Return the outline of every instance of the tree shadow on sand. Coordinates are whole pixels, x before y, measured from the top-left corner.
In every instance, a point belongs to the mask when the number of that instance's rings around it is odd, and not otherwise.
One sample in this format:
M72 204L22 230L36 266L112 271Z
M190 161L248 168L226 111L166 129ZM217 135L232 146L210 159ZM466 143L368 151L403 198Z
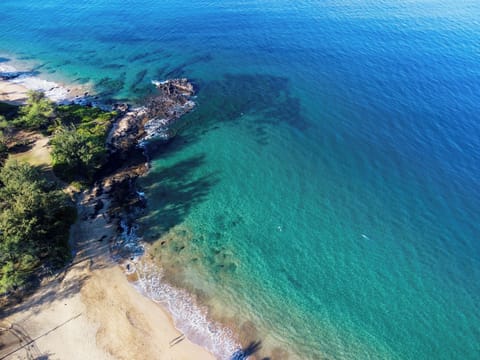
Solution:
M161 168L155 168L151 170L148 177L143 180L141 186L143 189L147 189L150 194L149 201L150 206L154 206L154 208L150 209L149 214L144 220L154 219L157 226L156 228L161 232L167 231L178 224L182 223L193 207L205 200L212 188L217 184L218 180L215 173L211 173L198 176L195 175L196 170L204 164L205 160L205 155L196 155Z
M78 270L87 269L92 271L112 266L109 262L99 261L108 249L108 242L99 243L99 239L93 237L76 245L82 249L75 256L72 262L70 262L61 269L48 275L47 283L41 286L40 282L45 278L43 277L34 277L27 290L16 293L9 294L9 304L0 307L0 319L5 318L15 313L30 309L33 316L40 310L39 305L67 299L79 293L90 276L90 272L81 271L77 271L66 276L69 271L74 267Z

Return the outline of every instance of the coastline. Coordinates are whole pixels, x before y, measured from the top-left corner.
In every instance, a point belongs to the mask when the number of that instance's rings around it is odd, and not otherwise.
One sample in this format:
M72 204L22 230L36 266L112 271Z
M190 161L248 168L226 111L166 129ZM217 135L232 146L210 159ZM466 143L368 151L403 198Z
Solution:
M27 357L34 353L39 356L47 352L63 358L96 358L100 359L121 358L138 358L215 359L211 353L187 339L175 326L172 317L162 305L143 295L134 285L122 267L121 262L113 260L108 240L118 238L118 230L109 212L111 195L94 193L98 188L83 193L77 201L79 219L71 230L71 241L76 253L73 261L63 272L45 280L32 296L19 304L2 312L0 334L7 336L7 346L2 348L2 359L16 358L23 351ZM39 88L28 88L25 83L14 82L10 80L0 80L0 100L16 104L22 103L26 98L27 91ZM57 84L55 88L72 95L66 101L71 102L82 97ZM100 211L94 210L100 199L104 205ZM131 168L122 175L130 180ZM51 100L58 102L63 101L47 93ZM26 342L28 346L9 354ZM136 177L147 171L147 167L137 172ZM8 335L23 333L22 337ZM55 84L42 80L42 84Z
M451 0L412 2L296 2L140 2L123 4L104 0L76 2L2 1L1 5L0 64L66 87L84 87L108 111L101 115L97 106L61 106L49 117L49 106L32 108L31 114L0 102L3 136L0 140L0 161L13 154L33 165L11 167L15 171L34 167L42 172L34 178L51 180L53 173L41 171L50 157L33 156L51 141L55 172L78 190L94 184L98 168L103 168L105 135L116 117L111 110L114 103L129 103L131 109L147 105L145 99L157 92L151 82L187 76L196 88L195 109L178 121L178 135L167 143L155 138L144 142L151 167L127 188L144 199L145 207L129 222L114 218L114 264L118 262L128 284L160 304L186 338L208 349L208 343L195 334L210 335L205 327L225 327L245 352L251 341L262 346L248 360L285 359L480 359L480 343L480 271L480 121L480 79L480 1L455 2ZM36 230L31 237L20 221L38 206L19 207L33 198L34 192L13 193L10 186L1 188L3 209L13 209L17 217L1 210L1 237L0 302L6 298L4 289L13 289L9 301L23 296L21 282L33 280L35 286L73 258L66 242L74 220L74 202L65 201L70 218L50 217L64 195L55 187L44 188L38 229L52 230L52 237ZM80 313L84 314L35 342L67 330L85 315L85 336L76 340L96 346L100 326L88 318L85 305L54 322L36 321L39 329L31 329L32 340ZM94 166L77 167L63 172L63 165L83 154L61 136L64 129L74 136L91 139ZM42 344L32 358L59 359L62 350L46 352ZM129 260L124 234L143 256ZM36 122L50 135L34 143ZM31 189L21 176L12 176L12 185L22 182L21 190ZM63 160L56 156L64 146L74 150ZM95 269L95 274L112 277L112 285L118 284L115 275ZM50 287L58 300L64 296L61 287ZM65 340L74 350L85 351L81 344ZM60 240L52 253L50 243L57 233ZM93 284L111 289L111 285L96 278ZM66 305L48 305L60 315ZM17 261L30 253L38 261ZM109 355L102 348L98 357Z
M18 105L26 102L28 89L24 86L10 82L6 80L0 80L0 97L1 101L12 104Z
M45 281L33 295L13 308L6 310L1 322L3 328L10 332L12 336L3 339L2 358L9 359L43 356L47 354L64 359L115 359L144 358L161 359L165 358L186 359L215 359L212 355L199 346L181 337L182 335L174 326L171 318L161 307L139 293L129 282L118 264L111 259L108 239L116 236L115 226L107 214L108 205L94 216L95 208L95 197L88 191L81 194L78 200L79 218L71 230L71 241L75 244L77 252L73 261L64 271ZM174 339L184 339L173 346ZM26 343L28 345L15 352L15 350ZM103 195L102 199L107 202L109 197Z
M42 91L52 101L59 104L68 104L73 103L81 105L85 105L89 103L96 105L98 98L93 92L93 88L90 84L74 85L56 82L39 77L35 71L22 70L25 66L17 63L10 59L7 64L0 64L0 97L1 101L17 105L23 104L26 100L29 91ZM9 65L13 62L14 65Z
M163 276L161 267L153 266L150 260L149 244L136 234L139 226L137 220L143 213L147 199L135 186L138 178L147 174L150 168L148 149L148 140L154 138L165 141L175 136L175 131L171 128L184 114L192 110L195 104L189 99L195 94L192 84L185 78L162 81L158 83L152 82L157 88L160 94L149 99L144 107L130 108L124 104L115 104L116 109L122 113L114 125L107 140L111 158L115 162L121 162L121 166L115 169L113 175L105 178L98 185L97 192L101 194L105 192L112 194L111 216L117 218L119 234L112 243L111 255L121 266L129 279L139 292L159 305L169 313L176 328L183 332L187 338L207 349L218 359L243 358L241 346L230 329L209 318L207 313L196 302L193 296L181 288L177 288L168 283ZM121 198L116 198L117 193L121 193Z

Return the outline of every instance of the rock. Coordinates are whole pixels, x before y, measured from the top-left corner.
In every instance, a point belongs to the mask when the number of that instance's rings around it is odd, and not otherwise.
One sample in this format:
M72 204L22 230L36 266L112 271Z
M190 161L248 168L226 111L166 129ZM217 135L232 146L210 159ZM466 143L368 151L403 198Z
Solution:
M193 109L196 104L190 99L194 94L194 89L192 84L186 79L174 79L161 82L156 82L157 89L159 90L159 94L151 98L146 105L148 121L144 126L145 134L144 139L149 139L154 137L158 137L167 141L176 134L172 127L177 121L182 116Z
M0 72L0 79L3 80L10 80L18 77L19 75L20 77L20 73L16 72Z
M99 213L97 212L100 211L104 206L104 204L102 200L100 199L98 199L95 204L94 207L94 213L95 215Z
M128 111L129 109L129 105L125 103L116 103L112 106L112 110L122 113L124 113Z
M194 89L192 84L186 79L174 79L161 82L154 82L159 93L147 100L145 106L133 109L129 109L128 105L124 104L115 104L113 109L121 113L107 139L107 145L111 153L120 152L125 155L138 144L140 140L156 137L167 140L175 135L175 131L172 130L172 126L177 122L180 117L194 108L195 104L191 99L194 94Z

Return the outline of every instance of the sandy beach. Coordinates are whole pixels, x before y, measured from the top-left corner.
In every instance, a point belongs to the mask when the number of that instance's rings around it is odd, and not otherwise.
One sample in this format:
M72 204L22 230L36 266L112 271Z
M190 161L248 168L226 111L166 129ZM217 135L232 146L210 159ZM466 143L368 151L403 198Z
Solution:
M27 94L28 90L25 86L7 81L3 80L0 80L0 101L16 104L20 104L24 102L27 98Z
M63 84L59 84L54 82L42 79L32 75L22 75L18 77L10 80L0 79L0 101L18 105L24 103L27 98L28 91L32 90L39 91L43 91L49 99L57 103L67 103L74 102L82 104L88 101L94 101L91 93L92 91L88 85L79 85L71 86ZM91 94L87 96L86 94Z
M71 237L78 251L72 264L64 271L47 280L31 297L14 308L6 310L0 319L0 359L27 359L31 358L70 359L215 359L212 355L199 346L188 341L174 326L170 317L160 306L142 295L129 283L120 266L112 261L109 254L109 239L115 235L113 225L108 223L106 211L101 211L92 219L93 204L85 200L79 200L79 221L71 228ZM82 194L83 199L88 198L88 194Z
M35 293L16 306L0 310L0 359L179 359L214 359L213 355L203 348L189 341L175 327L171 318L161 306L140 294L128 280L121 267L111 259L109 245L110 241L116 234L115 221L110 222L107 212L109 201L107 195L102 195L103 208L95 214L94 205L97 199L87 191L78 195L78 220L71 229L71 242L76 252L73 262L61 272L44 281ZM0 101L22 102L27 91L25 87L0 80ZM45 138L40 136L27 157L45 162L49 148Z

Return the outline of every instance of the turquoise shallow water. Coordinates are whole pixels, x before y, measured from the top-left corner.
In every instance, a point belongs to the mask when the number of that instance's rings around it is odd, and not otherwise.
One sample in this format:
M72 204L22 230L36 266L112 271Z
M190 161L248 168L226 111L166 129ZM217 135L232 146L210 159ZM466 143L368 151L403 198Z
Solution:
M150 80L184 75L194 80L199 90L196 110L184 119L185 128L174 141L153 151L152 172L139 183L149 199L148 213L142 220L145 239L151 242L168 281L191 291L211 317L237 329L242 338L263 340L263 356L309 358L370 359L477 359L480 355L480 257L479 192L480 121L480 7L477 1L322 1L190 1L82 1L60 5L58 1L6 1L1 2L0 52L34 62L43 77L80 83L93 81L105 97L138 99L151 91Z

